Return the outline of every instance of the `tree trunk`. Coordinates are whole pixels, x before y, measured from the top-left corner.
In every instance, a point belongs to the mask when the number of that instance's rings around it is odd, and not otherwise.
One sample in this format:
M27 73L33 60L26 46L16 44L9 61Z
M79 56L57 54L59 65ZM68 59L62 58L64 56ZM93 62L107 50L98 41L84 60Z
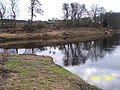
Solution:
M3 16L1 12L0 12L1 24L1 28L3 28Z
M33 5L31 5L32 9L31 7L31 24L32 26L33 18Z

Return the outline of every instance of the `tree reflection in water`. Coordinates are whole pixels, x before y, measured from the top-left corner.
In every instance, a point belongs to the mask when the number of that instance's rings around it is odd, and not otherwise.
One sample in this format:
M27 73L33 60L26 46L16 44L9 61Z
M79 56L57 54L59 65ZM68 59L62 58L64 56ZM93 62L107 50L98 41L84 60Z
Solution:
M114 52L115 47L119 45L120 43L120 39L119 41L120 36L119 35L117 36L118 35L106 38L99 40L86 42L80 43L69 44L63 45L53 46L49 46L49 51L47 47L35 48L29 48L29 45L28 48L18 49L20 48L8 49L2 49L1 47L0 52L2 52L6 51L6 50L12 54L36 54L37 52L48 51L48 52L53 54L55 55L57 51L56 51L57 49L63 53L64 55L63 59L64 63L63 62L64 66L67 66L72 65L72 66L86 63L86 60L91 59L89 60L96 61L97 61L104 57L106 53L107 54L112 53L113 50ZM19 53L19 51L20 49L22 53ZM35 44L33 44L34 46L32 47L35 47Z
M92 41L88 42L78 43L72 44L62 45L59 47L63 50L64 56L64 66L68 66L70 65L74 66L75 65L84 64L86 61L87 60L89 59L93 61L97 61L104 57L106 53L110 54L111 53L115 50L115 45L116 47L119 43L118 36L116 39L116 36L114 37L115 36L107 38L100 40Z

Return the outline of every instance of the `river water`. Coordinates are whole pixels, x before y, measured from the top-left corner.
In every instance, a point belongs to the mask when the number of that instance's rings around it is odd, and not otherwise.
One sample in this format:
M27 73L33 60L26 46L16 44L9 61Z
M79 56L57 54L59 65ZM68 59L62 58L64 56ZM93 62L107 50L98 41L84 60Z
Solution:
M44 55L48 55L53 57L55 64L59 65L66 69L74 74L75 74L86 81L91 84L96 85L104 90L120 90L120 35L114 35L114 36L103 39L98 40L94 41L85 42L79 43L74 43L63 45L51 46L47 46L39 48L38 47L34 48L28 48L30 47L24 48L12 48L6 49L1 48L0 51L0 52L4 52L6 50L12 54L31 54Z

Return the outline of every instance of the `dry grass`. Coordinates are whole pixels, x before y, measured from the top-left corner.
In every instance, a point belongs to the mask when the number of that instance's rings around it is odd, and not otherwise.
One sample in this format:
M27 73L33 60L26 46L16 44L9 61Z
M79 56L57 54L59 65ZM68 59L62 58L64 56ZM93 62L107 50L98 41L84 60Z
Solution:
M105 38L104 28L103 30L97 29L93 29L93 30L89 28L78 28L80 29L76 28L77 29L73 28L75 29L68 29L70 30L64 29L66 30L56 31L54 30L50 32L38 33L26 33L12 34L4 33L0 33L0 47L8 48L21 47L27 47L25 46L31 47L29 46L33 47L37 47L51 45L57 45L62 44L73 43L87 41L95 40L103 38Z
M10 48L11 46L11 48L16 47L23 47L28 46L37 47L51 45L57 45L62 44L73 43L87 41L96 40L101 38L105 38L104 31L96 30L84 30L86 31L82 30L81 31L79 30L73 30L75 31L70 30L68 31L56 31L44 33L27 33L13 34L9 34L5 33L1 34L0 35L1 38L5 39L5 42L1 43L3 42L0 43L0 47Z
M67 30L55 31L50 32L38 33L26 33L12 34L4 33L0 33L0 38L2 38L2 39L7 41L20 40L45 40L56 39L60 39L66 37L70 38L74 38L75 36L75 38L79 36L79 37L83 36L87 36L94 35L94 36L99 34L102 35L105 33L101 30L101 32L99 29L97 30L81 29L82 30L76 29L71 29L73 30L69 29L71 30ZM66 33L68 34L65 34Z

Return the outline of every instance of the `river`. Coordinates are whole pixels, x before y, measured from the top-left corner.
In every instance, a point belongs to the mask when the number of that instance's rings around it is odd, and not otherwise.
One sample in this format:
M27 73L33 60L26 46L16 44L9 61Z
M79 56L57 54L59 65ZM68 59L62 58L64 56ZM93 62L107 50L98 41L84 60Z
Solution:
M38 47L33 48L29 48L29 46L25 48L0 48L0 52L4 52L6 50L12 54L29 54L44 55L48 55L54 58L54 63L61 66L74 74L75 74L86 81L91 84L96 85L104 90L120 90L120 84L119 86L120 80L120 35L115 35L110 37L94 41L73 43L68 44L64 45L51 46L47 46L38 48Z

